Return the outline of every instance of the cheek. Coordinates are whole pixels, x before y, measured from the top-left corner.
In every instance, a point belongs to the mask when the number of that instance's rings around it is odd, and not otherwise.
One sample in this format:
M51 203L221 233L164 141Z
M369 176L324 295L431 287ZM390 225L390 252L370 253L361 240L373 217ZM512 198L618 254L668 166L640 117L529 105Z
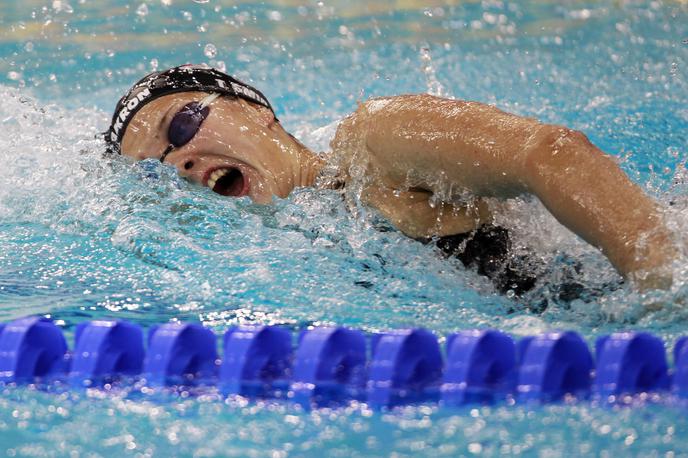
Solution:
M123 145L122 150L122 155L132 158L137 161L154 157L159 157L165 147L159 145L159 142L147 141L141 141L137 142L133 142L128 145Z
M266 131L265 128L245 119L230 119L219 116L213 118L212 113L205 123L203 132L206 138L220 147L216 152L225 155L237 158L269 169L274 172L284 167L289 161L282 145L273 139L272 132Z

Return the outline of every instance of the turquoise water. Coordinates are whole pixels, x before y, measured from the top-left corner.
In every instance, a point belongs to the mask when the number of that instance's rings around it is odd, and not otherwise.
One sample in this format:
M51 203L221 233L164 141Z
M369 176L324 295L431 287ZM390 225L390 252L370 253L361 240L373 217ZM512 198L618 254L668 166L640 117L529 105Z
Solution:
M668 207L670 223L683 235L688 224L684 162L688 151L688 5L684 2L469 3L453 6L407 2L272 2L252 3L159 1L102 3L62 0L50 2L25 1L0 5L0 163L0 321L32 314L50 315L71 337L75 323L94 318L124 318L144 325L175 320L199 321L219 332L236 323L280 323L298 329L317 324L349 325L372 331L422 325L441 335L461 329L492 326L520 336L555 328L575 329L591 342L597 335L620 329L649 329L671 345L686 330L685 252L675 266L676 288L666 293L640 295L625 287L608 287L620 280L605 259L556 223L535 200L509 201L500 222L510 228L518 245L550 266L533 295L518 301L496 294L489 282L457 263L442 260L432 248L403 237L370 210L353 217L335 192L303 189L267 208L244 199L230 200L183 181L169 168L153 163L133 164L120 158L104 161L96 134L105 129L118 96L148 70L189 62L207 62L255 83L272 100L283 123L314 149L327 151L328 125L355 109L357 101L376 95L426 92L493 103L504 109L582 130L602 149L617 157L627 174ZM370 412L365 406L305 413L285 405L227 404L213 397L151 396L141 392L56 394L12 387L0 393L0 447L8 456L95 455L301 456L522 454L550 456L624 453L663 456L688 454L686 408L667 399L614 408L583 402L574 405L470 407L452 412L427 405L389 413ZM565 263L572 259L583 265L578 278L595 297L569 303L556 300L556 285ZM644 313L646 304L665 303L660 312Z

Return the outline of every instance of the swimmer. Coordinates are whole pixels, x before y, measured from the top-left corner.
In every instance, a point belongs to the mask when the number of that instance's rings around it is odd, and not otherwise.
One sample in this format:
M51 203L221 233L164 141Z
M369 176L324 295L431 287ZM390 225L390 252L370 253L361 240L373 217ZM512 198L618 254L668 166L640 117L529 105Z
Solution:
M559 222L601 251L619 273L640 290L670 288L672 279L670 265L675 255L671 234L664 220L662 208L620 170L614 159L596 148L583 133L560 126L540 123L536 119L514 115L482 103L447 99L426 95L405 95L376 98L363 103L339 124L328 156L315 154L282 127L269 101L260 91L221 72L203 66L187 65L144 76L119 102L105 137L109 150L139 160L154 158L176 167L180 175L227 197L247 196L259 204L269 204L274 197L286 198L294 188L313 186L337 188L355 185L363 203L375 208L403 234L422 241L434 240L443 251L457 256L467 265L476 265L479 273L492 278L500 291L515 290L519 295L533 286L534 279L516 272L510 264L508 232L492 224L493 209L487 207L484 198L508 199L527 194L537 197Z

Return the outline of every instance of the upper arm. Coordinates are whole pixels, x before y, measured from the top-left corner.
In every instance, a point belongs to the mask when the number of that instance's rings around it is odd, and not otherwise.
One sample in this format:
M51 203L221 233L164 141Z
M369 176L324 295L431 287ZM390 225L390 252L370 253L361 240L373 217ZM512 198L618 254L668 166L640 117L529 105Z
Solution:
M368 100L342 124L337 136L339 147L354 136L359 150L365 150L370 156L371 164L392 183L415 180L414 186L427 187L440 177L457 189L467 190L478 196L509 197L523 192L522 177L526 147L531 134L541 126L536 120L506 113L494 107L476 102L443 99L428 95L405 95Z

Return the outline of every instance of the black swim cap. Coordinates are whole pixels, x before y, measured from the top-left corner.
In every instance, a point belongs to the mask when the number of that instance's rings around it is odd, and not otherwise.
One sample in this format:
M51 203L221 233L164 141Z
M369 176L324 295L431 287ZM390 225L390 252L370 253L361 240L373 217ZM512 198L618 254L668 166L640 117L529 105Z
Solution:
M119 153L123 136L129 123L137 112L146 104L162 96L178 92L195 91L212 92L241 98L265 107L271 110L274 116L274 110L264 95L255 88L232 77L218 70L202 65L184 65L159 72L152 73L139 80L119 101L115 109L110 128L104 134L109 151Z

